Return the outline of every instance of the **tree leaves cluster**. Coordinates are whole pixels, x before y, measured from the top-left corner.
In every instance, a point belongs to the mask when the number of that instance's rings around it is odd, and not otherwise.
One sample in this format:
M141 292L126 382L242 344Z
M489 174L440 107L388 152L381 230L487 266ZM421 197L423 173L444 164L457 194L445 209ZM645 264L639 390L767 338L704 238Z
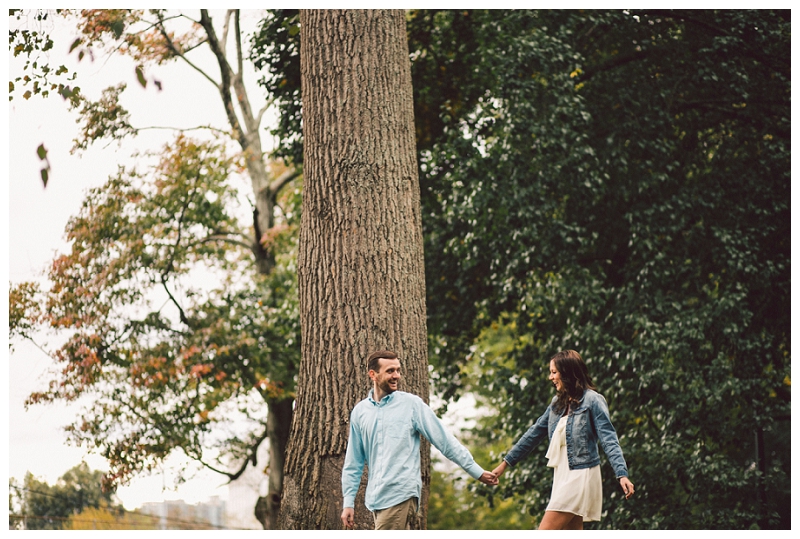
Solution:
M410 10L407 17L414 89L425 241L430 351L435 388L445 399L467 389L482 393L500 415L485 434L490 440L518 436L542 413L551 396L545 384L547 359L559 349L575 348L585 357L601 392L607 397L637 489L636 499L623 503L612 473L607 468L603 528L785 528L789 514L788 441L785 431L790 412L790 139L790 25L788 12L762 10L460 11ZM298 159L299 83L293 13L273 10L264 30L282 28L272 53L263 57L267 85L281 89L287 119L278 130L289 143L282 150ZM523 495L539 513L545 506L551 476L534 456L504 481L504 495Z
M98 450L109 462L111 470L105 480L112 485L126 482L135 474L152 469L177 449L208 467L235 478L254 457L258 442L266 437L266 403L290 398L294 385L294 369L300 349L294 268L293 220L276 229L270 248L280 252L278 268L267 277L257 273L246 229L236 214L238 195L228 174L234 166L218 145L181 138L165 148L151 169L122 169L104 185L89 192L78 215L71 219L65 231L72 251L55 259L48 276L52 287L37 299L37 288L24 283L12 289L12 312L36 312L38 325L69 334L65 343L54 353L60 365L47 390L32 394L27 404L92 397L92 405L67 429L71 440ZM27 335L31 330L26 324L11 324L12 334ZM284 207L290 215L299 198L286 194Z
M13 101L15 92L19 91L18 84L25 90L21 96L27 100L36 95L47 98L54 91L66 98L79 95L79 88L71 88L67 83L74 81L77 73L70 74L66 65L50 66L48 52L55 46L50 32L55 18L65 16L66 10L33 10L9 9L9 15L11 22L9 32L9 48L15 58L24 58L22 69L25 73L9 81L9 101Z
M44 530L53 530L64 529L70 518L82 512L93 509L113 511L122 510L112 490L102 489L102 472L90 470L86 463L82 463L66 472L54 485L50 485L27 472L22 484L18 485L12 480L10 484L9 501L9 525L11 529Z
M71 221L66 232L73 251L57 258L49 276L53 285L48 291L24 282L11 288L12 336L30 338L42 327L68 339L56 353L61 369L53 373L49 389L31 395L29 404L87 397L93 404L85 416L68 429L73 440L98 450L112 462L108 481L115 485L151 468L178 451L233 480L255 463L259 445L269 439L269 493L259 503L258 517L267 528L275 525L282 486L283 455L291 419L295 371L300 349L294 261L300 210L300 171L268 159L261 142L260 125L271 101L251 96L245 81L244 31L238 10L227 10L216 25L207 9L194 18L186 11L146 10L82 10L69 13L77 31L69 50L80 59L102 54L126 56L134 61L133 75L140 86L163 87L150 68L174 61L183 62L218 91L228 126L198 125L188 128L211 135L191 140L180 126L137 126L123 103L127 80L106 88L98 98L73 93L68 106L78 113L80 126L72 151L80 151L103 139L124 144L147 129L172 129L177 137L156 154L139 156L144 165L121 171L104 186L89 193L80 215ZM251 194L241 194L232 186L240 174L250 179ZM45 186L51 173L44 144L39 149ZM205 51L213 69L207 69L201 54Z

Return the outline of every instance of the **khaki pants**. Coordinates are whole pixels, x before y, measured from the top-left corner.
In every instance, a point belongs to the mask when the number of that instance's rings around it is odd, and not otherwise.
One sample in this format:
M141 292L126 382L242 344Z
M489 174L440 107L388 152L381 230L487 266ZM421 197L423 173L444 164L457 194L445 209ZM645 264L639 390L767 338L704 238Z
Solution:
M389 508L375 511L373 514L376 530L407 530L411 529L410 524L411 518L416 514L417 506L417 498L410 498L404 502Z

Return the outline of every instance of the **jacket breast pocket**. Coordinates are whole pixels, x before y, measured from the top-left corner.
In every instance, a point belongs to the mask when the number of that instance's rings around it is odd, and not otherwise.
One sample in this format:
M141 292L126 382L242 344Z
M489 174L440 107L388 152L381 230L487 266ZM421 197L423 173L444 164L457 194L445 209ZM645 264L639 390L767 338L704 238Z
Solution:
M573 441L573 445L576 456L584 457L588 455L588 449L589 443L592 438L591 415L588 409L584 408L573 413L572 435Z

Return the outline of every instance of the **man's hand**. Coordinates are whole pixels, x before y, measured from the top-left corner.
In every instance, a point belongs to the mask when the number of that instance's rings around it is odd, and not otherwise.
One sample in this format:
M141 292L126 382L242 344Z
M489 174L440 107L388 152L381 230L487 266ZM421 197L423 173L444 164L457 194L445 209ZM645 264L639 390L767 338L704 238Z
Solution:
M354 507L345 507L342 512L341 517L343 523L346 528L352 529L354 525Z
M499 482L496 475L491 472L485 471L479 479L479 481L485 484L492 486L496 486Z

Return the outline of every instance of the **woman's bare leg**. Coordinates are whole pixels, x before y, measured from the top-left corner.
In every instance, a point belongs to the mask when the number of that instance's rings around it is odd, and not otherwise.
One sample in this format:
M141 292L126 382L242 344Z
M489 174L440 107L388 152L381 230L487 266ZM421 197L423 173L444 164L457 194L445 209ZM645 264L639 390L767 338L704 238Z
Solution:
M565 529L572 530L583 530L583 517L579 515L574 515L567 528Z
M576 515L572 513L555 511L546 511L540 523L539 530L583 530L583 519L580 515Z

